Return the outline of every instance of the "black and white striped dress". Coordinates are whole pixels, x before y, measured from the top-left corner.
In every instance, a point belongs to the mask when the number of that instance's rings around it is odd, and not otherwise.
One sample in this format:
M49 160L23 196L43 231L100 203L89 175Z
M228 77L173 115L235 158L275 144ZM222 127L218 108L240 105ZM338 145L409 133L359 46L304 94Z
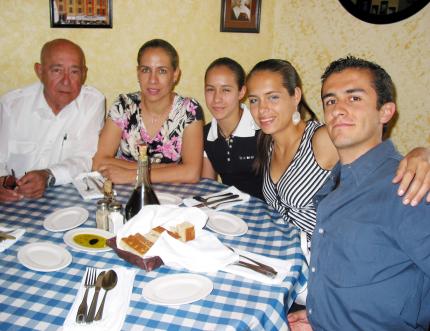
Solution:
M264 173L263 192L266 202L277 210L282 216L285 221L293 224L302 230L306 232L309 242L316 223L316 209L312 200L315 194L325 182L331 172L320 167L316 161L312 146L312 138L316 130L324 124L316 121L308 121L298 149L291 163L287 169L282 175L276 185L272 180L270 176L270 164L272 155L273 143L269 150L269 161Z

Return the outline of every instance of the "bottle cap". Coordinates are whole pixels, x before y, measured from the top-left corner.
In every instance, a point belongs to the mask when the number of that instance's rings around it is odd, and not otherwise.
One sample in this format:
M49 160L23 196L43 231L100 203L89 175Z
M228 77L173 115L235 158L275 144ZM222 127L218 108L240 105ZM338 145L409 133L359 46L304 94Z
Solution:
M107 199L103 198L97 201L97 206L100 207L108 207L106 206L110 203L109 202Z
M109 204L109 210L112 211L118 211L122 210L122 205L121 203L117 201L114 201Z

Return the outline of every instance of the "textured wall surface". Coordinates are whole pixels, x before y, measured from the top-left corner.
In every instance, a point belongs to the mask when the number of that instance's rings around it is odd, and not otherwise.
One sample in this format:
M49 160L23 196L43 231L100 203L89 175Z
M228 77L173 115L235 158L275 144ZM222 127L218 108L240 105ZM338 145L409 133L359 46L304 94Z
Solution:
M290 60L296 67L300 74L304 85L305 94L312 108L322 117L320 97L320 77L325 68L331 61L349 54L369 59L383 66L391 76L397 88L397 102L399 117L391 136L402 153L416 146L430 146L430 4L417 14L401 22L385 25L375 25L360 21L350 14L335 0L324 1L316 0L290 0L277 2L273 52L274 56Z
M237 59L248 71L257 61L271 57L287 58L296 66L301 75L308 100L317 113L321 116L319 95L320 85L319 78L325 66L334 59L349 54L365 57L380 63L392 76L398 88L398 102L400 117L392 136L402 152L416 145L430 145L430 74L430 5L414 16L402 22L381 26L373 25L359 21L344 10L337 0L262 0L262 14L259 34L249 33L223 33L219 31L221 6L221 0L113 0L113 29L51 29L49 21L48 1L0 0L0 43L1 47L0 68L2 74L0 81L0 94L32 82L36 79L32 66L38 59L41 45L50 39L62 37L69 38L80 44L86 53L89 70L87 83L100 89L107 97L109 107L118 93L138 90L135 70L137 49L147 40L158 37L170 41L179 51L182 76L176 90L182 94L196 97L204 107L203 90L203 78L205 69L212 60L221 56L227 56Z

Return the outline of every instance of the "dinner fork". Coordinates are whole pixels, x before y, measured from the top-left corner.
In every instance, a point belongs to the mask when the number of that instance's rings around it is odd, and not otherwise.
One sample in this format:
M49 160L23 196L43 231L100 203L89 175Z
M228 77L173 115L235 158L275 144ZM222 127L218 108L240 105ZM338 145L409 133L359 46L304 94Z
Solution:
M84 323L86 319L88 306L87 305L87 299L89 288L94 287L96 282L96 270L97 269L89 267L91 268L87 268L86 276L84 285L86 289L85 292L83 299L78 309L76 318L76 322L79 323Z
M228 200L217 203L213 202L214 203L216 204L212 204L212 202L208 203L210 204L206 207L208 207L212 209L216 209L217 208L221 205L226 203L230 203L244 201L241 199L235 199L231 200Z

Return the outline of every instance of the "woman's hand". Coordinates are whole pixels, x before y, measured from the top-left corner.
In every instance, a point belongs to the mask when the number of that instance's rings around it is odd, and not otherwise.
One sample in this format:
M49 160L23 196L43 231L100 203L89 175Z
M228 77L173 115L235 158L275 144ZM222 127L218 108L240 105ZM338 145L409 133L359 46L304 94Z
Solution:
M400 163L396 175L393 179L393 183L400 183L398 191L399 196L403 196L403 204L411 204L411 206L415 206L419 204L427 192L426 202L430 202L430 149L422 148L415 148L406 155L404 159Z
M136 170L134 169L129 169L125 168L115 165L101 165L98 170L101 174L104 177L110 180L115 184L123 184L134 183L136 179Z

